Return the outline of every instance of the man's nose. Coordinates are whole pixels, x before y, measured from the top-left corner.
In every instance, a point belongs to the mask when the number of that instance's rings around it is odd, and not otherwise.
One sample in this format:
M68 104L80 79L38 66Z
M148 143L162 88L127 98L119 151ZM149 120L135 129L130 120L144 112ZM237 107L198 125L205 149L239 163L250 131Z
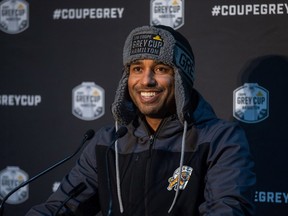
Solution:
M147 86L155 86L156 82L155 78L155 74L153 70L149 68L150 69L145 69L145 70L141 78L141 84Z

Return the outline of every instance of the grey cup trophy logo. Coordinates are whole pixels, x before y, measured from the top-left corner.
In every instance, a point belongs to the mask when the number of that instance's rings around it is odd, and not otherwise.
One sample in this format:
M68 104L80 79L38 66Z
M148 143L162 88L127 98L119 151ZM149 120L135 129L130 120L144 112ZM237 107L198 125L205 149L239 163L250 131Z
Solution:
M104 89L93 82L83 82L82 84L75 87L72 92L73 101L72 104L72 111L73 115L80 119L88 121L97 119L104 115L105 111L104 107L105 103L105 100Z
M256 83L245 83L244 85L234 90L233 95L233 116L240 121L247 123L257 123L264 120L265 119L269 116L269 92L264 88L260 86Z
M177 29L184 25L184 0L151 0L150 5L150 24L153 25L164 25L172 27L173 29Z
M8 166L8 167L0 172L0 194L1 198L4 197L11 191L19 185L25 181L28 180L28 174L16 166ZM7 199L7 203L12 204L18 204L22 203L27 200L29 196L28 185L26 185L18 190L14 193Z
M5 0L1 2L0 3L0 30L1 30L6 33L12 34L16 34L22 32L28 28L29 24L29 4L24 0Z

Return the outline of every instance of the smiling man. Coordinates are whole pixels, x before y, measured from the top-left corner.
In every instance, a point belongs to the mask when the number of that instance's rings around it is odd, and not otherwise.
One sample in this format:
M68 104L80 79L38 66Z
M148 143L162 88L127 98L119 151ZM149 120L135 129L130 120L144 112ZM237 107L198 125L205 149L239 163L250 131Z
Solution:
M153 131L156 131L162 120L164 118L176 112L175 98L174 91L174 73L172 67L156 61L148 59L140 60L134 62L130 64L128 83L129 94L131 98L135 105L138 109L145 117L146 121Z
M47 215L54 215L56 211L61 215L95 215L100 212L104 215L124 216L164 216L168 215L179 216L235 216L254 215L253 196L253 187L255 183L254 164L251 158L249 147L244 133L237 123L231 123L217 118L211 107L193 87L194 81L194 57L189 42L178 32L169 27L163 26L143 26L135 29L127 36L123 52L123 74L118 87L112 107L112 111L115 122L115 126L108 126L100 129L83 152L75 167L66 175L57 191L44 203L34 207L28 212L28 216ZM69 195L74 188L82 182L88 187L77 196L69 199ZM115 132L124 126L128 129L126 134L115 142Z

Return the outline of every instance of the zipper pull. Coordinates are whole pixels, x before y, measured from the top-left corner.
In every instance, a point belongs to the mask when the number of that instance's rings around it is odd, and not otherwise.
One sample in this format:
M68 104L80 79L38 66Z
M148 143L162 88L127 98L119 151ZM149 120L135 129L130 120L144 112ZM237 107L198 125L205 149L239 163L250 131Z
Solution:
M149 139L150 143L150 146L153 145L154 139L154 135L150 135Z
M149 148L149 152L148 157L152 156L151 155L152 150L155 136L154 135L150 135L149 140L150 145Z

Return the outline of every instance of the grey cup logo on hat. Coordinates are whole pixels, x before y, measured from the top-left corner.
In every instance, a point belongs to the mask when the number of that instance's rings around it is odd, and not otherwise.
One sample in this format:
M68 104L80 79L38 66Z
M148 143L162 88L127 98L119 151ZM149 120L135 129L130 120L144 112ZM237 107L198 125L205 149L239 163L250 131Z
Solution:
M157 55L161 54L160 53L160 48L163 47L164 43L160 35L152 34L140 34L133 36L130 55L144 53L152 54Z

